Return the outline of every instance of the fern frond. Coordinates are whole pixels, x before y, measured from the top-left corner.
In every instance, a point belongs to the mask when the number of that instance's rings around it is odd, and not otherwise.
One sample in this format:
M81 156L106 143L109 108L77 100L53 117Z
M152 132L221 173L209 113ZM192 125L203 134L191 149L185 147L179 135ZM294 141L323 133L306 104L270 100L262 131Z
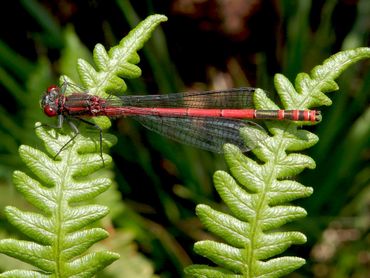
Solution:
M11 224L17 228L30 239L29 240L5 239L0 241L0 252L36 266L40 269L39 276L36 271L16 270L6 272L0 275L2 277L50 277L54 275L58 277L70 277L76 275L80 277L91 277L98 271L111 263L118 258L118 254L105 251L84 254L94 243L107 237L108 233L104 229L88 227L109 213L105 206L89 204L85 203L94 197L107 190L111 183L109 179L105 178L92 179L89 175L103 166L99 153L88 153L85 149L96 150L96 144L91 140L80 140L70 145L68 151L60 153L61 159L56 161L43 152L27 146L21 146L19 152L22 159L35 176L34 178L20 171L14 171L13 180L16 187L31 204L38 208L40 212L26 212L11 206L6 207L5 213ZM69 140L69 136L58 134L53 130L38 128L36 130L38 137L42 139L50 153L55 153L62 142ZM114 144L114 137L105 136L105 144L110 145ZM109 156L103 155L106 162L110 161ZM82 143L86 153L81 153Z
M28 240L10 239L0 240L0 252L29 263L39 270L13 270L2 273L0 277L91 277L120 257L117 253L106 251L87 252L89 248L95 243L107 237L108 233L104 229L93 227L94 223L108 214L109 209L105 206L90 203L92 199L108 189L111 183L110 179L102 177L105 173L98 178L93 174L104 167L103 160L106 166L111 163L111 157L105 153L100 156L99 133L87 128L81 128L81 133L73 141L66 145L71 139L73 135L68 129L58 130L42 127L36 127L36 134L43 141L47 154L37 149L24 145L20 147L19 152L23 161L31 171L32 176L16 170L13 175L14 184L27 200L40 211L34 212L27 212L11 206L6 207L5 213L10 222L23 233L27 236ZM139 62L139 57L137 53L157 25L167 17L159 15L149 16L123 39L118 46L114 47L107 53L101 45L97 45L94 51L94 59L99 70L98 72L84 60L80 60L78 71L84 85L88 91L102 96L108 91L120 91L125 89L125 83L121 78L139 77L141 71L135 64ZM108 148L116 143L116 138L112 135L104 133L103 138L103 147ZM110 123L107 119L104 128ZM70 80L67 76L61 80ZM57 153L57 159L53 159Z
M229 213L219 212L206 205L198 205L196 211L201 221L207 229L226 242L220 243L212 241L201 241L196 243L194 247L195 252L211 260L217 266L197 265L188 266L185 270L187 274L197 277L280 277L289 273L300 267L305 263L305 259L289 256L275 257L283 252L293 244L302 244L306 242L306 236L300 232L288 231L275 231L285 224L305 216L306 212L303 208L287 204L294 199L308 197L314 190L288 178L298 174L306 168L315 169L315 162L308 156L294 152L308 148L317 143L318 137L307 131L299 129L297 123L291 122L269 121L266 125L271 136L260 130L249 127L240 131L247 145L254 145L253 138L262 138L257 147L252 150L258 161L245 156L236 146L225 144L225 157L232 175L222 171L217 171L214 176L214 181L216 189L229 209ZM370 48L360 48L354 50L344 51L334 55L312 70L311 75L302 73L297 76L295 87L281 74L275 75L275 85L285 109L305 109L321 105L330 105L331 101L324 93L339 89L334 79L349 66L361 59L370 57ZM267 98L262 90L257 90L254 101L258 109L280 109L277 105Z
M140 76L141 72L140 68L136 65L140 60L137 50L141 49L159 23L168 20L164 15L152 15L145 19L126 36L120 41L119 45L113 47L107 52L101 44L97 44L93 52L94 60L98 69L98 72L88 63L84 59L79 59L78 64L78 69L81 79L83 85L93 94L101 96L106 96L107 92L124 92L127 88L126 84L122 78L136 78Z

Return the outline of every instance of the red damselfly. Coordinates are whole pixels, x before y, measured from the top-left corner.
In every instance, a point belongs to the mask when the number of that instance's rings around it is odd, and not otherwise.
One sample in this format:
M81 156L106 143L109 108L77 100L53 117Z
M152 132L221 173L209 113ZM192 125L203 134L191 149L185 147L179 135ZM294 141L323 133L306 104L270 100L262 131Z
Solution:
M180 142L210 151L218 153L222 152L224 143L231 143L238 146L244 151L250 150L245 144L239 133L240 128L251 126L264 129L251 120L282 120L319 122L320 111L312 110L260 110L254 109L253 100L254 88L240 88L217 91L178 93L163 95L129 95L106 99L83 92L75 92L67 95L57 86L53 85L48 88L41 101L41 105L46 115L50 117L58 117L58 123L57 128L61 128L64 120L68 121L72 130L75 134L56 155L57 156L79 133L78 129L70 119L77 119L100 130L100 151L102 156L102 131L100 127L90 122L86 119L98 116L119 117L132 117L149 129Z

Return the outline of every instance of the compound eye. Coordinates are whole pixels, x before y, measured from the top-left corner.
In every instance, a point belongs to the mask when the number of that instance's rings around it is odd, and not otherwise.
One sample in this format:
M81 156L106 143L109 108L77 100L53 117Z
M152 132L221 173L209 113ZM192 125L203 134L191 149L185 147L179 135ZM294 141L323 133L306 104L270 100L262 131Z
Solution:
M47 93L54 93L58 94L60 90L60 89L59 87L55 85L52 85L47 88Z
M52 117L57 115L57 112L55 108L54 108L49 105L45 105L44 108L44 112L48 117Z

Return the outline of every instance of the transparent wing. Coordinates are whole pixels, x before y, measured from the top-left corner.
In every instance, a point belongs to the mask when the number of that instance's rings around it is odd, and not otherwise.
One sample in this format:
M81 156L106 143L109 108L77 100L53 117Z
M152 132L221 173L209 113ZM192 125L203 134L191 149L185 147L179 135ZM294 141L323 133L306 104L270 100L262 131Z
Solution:
M199 92L179 93L160 95L131 95L119 97L119 100L109 100L108 105L119 106L150 107L178 107L201 108L253 108L253 94L255 90L254 88L247 87L245 88L236 88L227 90Z
M240 129L245 128L264 129L254 122L234 119L201 117L163 117L155 115L143 115L141 116L134 116L133 118L141 123L145 127L162 135L184 144L190 145L202 149L217 153L223 153L223 144L228 143L236 145L244 152L248 151L257 145L259 138L256 138L256 143L251 146L246 146L243 139L240 135Z

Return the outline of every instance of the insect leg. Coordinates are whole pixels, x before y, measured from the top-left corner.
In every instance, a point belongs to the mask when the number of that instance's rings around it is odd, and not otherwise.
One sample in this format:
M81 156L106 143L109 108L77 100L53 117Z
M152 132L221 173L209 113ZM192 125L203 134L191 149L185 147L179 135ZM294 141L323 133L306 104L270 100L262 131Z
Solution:
M68 123L74 134L62 147L57 153L54 157L53 159L55 160L58 155L64 150L66 146L74 140L80 132L79 131L75 124L71 121L67 119L66 120ZM62 115L58 115L58 126L57 124L56 128L61 128L64 120L64 118Z
M103 166L104 165L103 152L102 141L103 143L102 128L96 124L81 118L79 118L77 119L84 123L93 127L94 128L99 130L99 135L100 151L100 155L103 162Z

